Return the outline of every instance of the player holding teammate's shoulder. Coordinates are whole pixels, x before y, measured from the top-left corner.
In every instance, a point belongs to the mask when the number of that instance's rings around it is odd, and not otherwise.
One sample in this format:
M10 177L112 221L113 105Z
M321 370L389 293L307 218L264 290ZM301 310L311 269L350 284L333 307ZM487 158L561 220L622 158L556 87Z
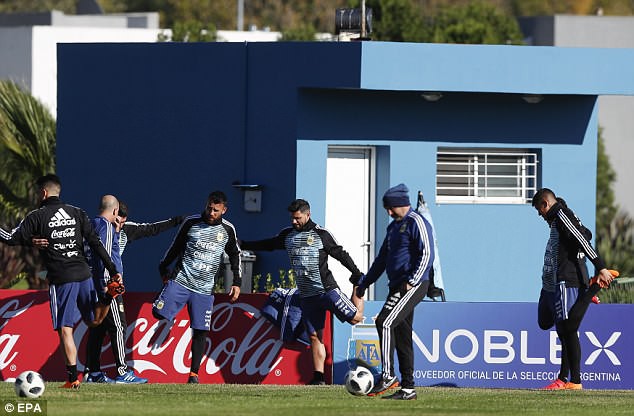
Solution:
M9 245L33 245L33 240L37 238L49 242L39 247L48 273L50 301L53 325L60 338L60 348L65 360L69 381L62 387L69 388L79 388L76 363L77 351L73 335L73 329L80 315L89 326L96 326L104 319L109 310L112 298L123 292L120 274L95 232L85 211L60 201L61 181L57 175L50 174L40 178L36 183L41 201L39 208L30 212L9 237L1 239ZM103 288L106 292L98 299L88 263L84 253L84 242L88 243L93 253L100 257L112 280Z

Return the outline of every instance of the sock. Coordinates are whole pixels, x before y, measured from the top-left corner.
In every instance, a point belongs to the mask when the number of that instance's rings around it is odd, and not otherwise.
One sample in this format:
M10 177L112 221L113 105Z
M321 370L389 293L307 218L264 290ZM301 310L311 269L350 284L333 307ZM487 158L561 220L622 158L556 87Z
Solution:
M319 371L314 371L313 380L318 381L324 381L324 373Z
M571 320L563 320L558 325L558 333L562 346L562 367L564 362L564 358L568 358L566 360L570 376L569 381L576 384L580 384L581 348L579 338L577 332L578 324L570 321ZM565 377L566 372L561 370L560 375Z
M197 374L199 370L202 359L203 354L206 340L206 335L207 331L201 330L193 329L192 343L191 347L192 359L190 371Z
M77 365L67 365L66 368L69 382L73 382L77 380L78 379L77 372Z

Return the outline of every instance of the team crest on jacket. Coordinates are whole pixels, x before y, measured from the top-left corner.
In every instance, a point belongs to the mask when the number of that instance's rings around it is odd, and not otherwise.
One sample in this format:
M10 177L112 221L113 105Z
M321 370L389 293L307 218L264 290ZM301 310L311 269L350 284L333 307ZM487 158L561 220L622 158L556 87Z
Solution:
M217 240L218 242L222 242L224 238L224 233L222 232L218 232L217 236Z
M401 233L405 232L406 228L407 228L407 224L405 223L403 223L400 228L399 231Z
M312 245L314 242L314 236L310 235L309 235L306 240L306 242L308 245Z

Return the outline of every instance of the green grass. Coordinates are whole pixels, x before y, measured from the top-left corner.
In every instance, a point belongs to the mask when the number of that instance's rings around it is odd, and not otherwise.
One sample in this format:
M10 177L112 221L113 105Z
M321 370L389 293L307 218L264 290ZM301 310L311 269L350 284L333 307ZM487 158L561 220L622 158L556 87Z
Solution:
M575 415L608 415L631 414L634 407L634 391L585 390L581 391L555 391L455 388L417 388L418 401L398 402L366 397L355 397L348 394L342 386L215 385L159 384L137 385L111 385L83 384L80 390L65 390L59 388L60 383L47 383L45 394L38 400L46 401L47 415L140 415L214 415L218 416L239 415L261 416L346 415L397 415L406 414L463 415ZM0 383L0 404L16 400L12 383ZM0 415L7 414L0 410Z

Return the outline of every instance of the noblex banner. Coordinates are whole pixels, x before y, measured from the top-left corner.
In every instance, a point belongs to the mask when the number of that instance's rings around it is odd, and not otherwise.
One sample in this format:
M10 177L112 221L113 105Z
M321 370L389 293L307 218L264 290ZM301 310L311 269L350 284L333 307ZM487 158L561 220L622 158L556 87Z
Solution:
M537 303L479 303L423 302L416 307L413 328L415 380L417 386L441 386L507 388L542 388L558 376L562 346L554 328L544 331L537 326ZM634 328L630 317L634 316L634 304L591 304L579 330L582 353L581 369L583 387L591 389L634 389ZM359 361L367 362L377 374L380 370L380 352L374 320L384 303L383 302L365 302L365 321L355 326L334 322L334 383L342 383L345 372Z

